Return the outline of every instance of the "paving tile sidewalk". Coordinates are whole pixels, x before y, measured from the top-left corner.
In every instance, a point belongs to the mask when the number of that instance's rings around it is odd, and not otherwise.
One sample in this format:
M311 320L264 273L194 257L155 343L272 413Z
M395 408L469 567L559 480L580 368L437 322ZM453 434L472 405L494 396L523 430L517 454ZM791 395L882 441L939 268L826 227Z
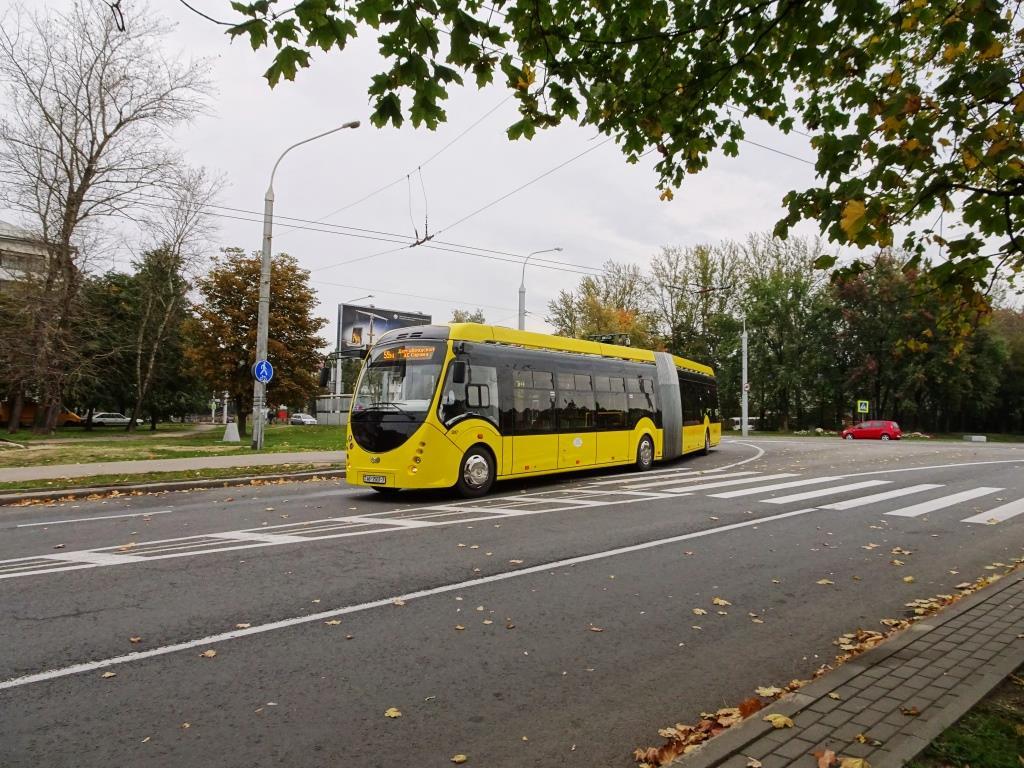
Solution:
M343 466L346 455L344 451L308 451L302 452L248 454L165 459L102 462L59 465L41 465L29 467L7 468L0 469L0 483L110 475L142 474L156 472L169 472L207 469L292 464L313 464L328 463Z
M817 764L811 753L828 748L841 756L865 758L872 768L897 768L914 757L1024 661L1024 572L1016 572L907 630L758 713L672 764L684 768L745 768L753 757L765 768L781 768L792 765L813 768ZM762 716L773 713L783 714L793 719L794 728L774 729ZM868 738L864 744L858 740L858 733Z

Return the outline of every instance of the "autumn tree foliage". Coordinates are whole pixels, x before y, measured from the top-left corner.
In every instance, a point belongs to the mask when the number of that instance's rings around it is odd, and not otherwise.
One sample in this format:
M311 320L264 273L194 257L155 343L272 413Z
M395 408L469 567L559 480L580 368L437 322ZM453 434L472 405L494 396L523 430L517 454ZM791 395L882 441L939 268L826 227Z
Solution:
M613 137L631 163L650 149L659 153L658 183L665 198L691 174L705 169L714 150L736 156L752 120L807 134L817 155L815 185L788 193L776 233L784 237L799 220L815 220L829 240L871 249L899 246L919 261L929 241L944 242L950 259L933 267L941 279L978 283L1001 267L1014 274L1024 267L1024 136L1024 91L1020 75L1024 41L1019 5L991 0L823 0L773 2L680 0L671 3L642 0L488 0L385 1L259 0L231 4L236 23L227 34L247 38L254 49L269 47L277 51L266 77L272 86L311 64L313 51L343 50L359 34L375 35L384 63L368 84L375 125L401 125L407 114L415 124L433 128L446 119L443 102L467 76L480 88L499 78L517 99L521 118L507 129L509 139L531 138L536 131L571 119ZM951 219L940 234L934 226L941 211Z
M946 431L977 429L996 431L1020 430L1024 417L1019 398L1024 349L1024 314L1010 307L994 308L990 297L969 285L947 284L923 266L918 268L912 255L884 248L863 261L862 268L830 279L813 265L821 245L813 240L781 240L762 233L742 241L682 248L664 248L652 258L648 270L610 263L600 278L584 278L575 291L564 291L549 307L549 320L562 334L580 337L619 330L617 317L644 317L644 332L637 343L707 363L716 369L724 414L739 413L740 377L740 332L747 325L751 413L764 425L784 429L833 428L851 417L855 399L869 399L880 417L896 419L909 428Z
M195 325L191 332L193 343L186 357L217 390L227 390L236 407L240 433L245 434L246 415L251 412L253 383L252 370L255 360L258 289L261 261L258 252L250 255L238 248L225 248L204 277L196 283L202 300L195 307ZM283 253L273 256L271 274L268 358L274 367L274 377L267 389L268 402L305 406L318 389L317 372L323 361L321 350L325 343L317 334L328 322L314 315L318 300L309 283L309 271L300 268L295 258Z
M475 310L466 310L456 308L453 312L451 322L456 323L473 323L486 324L486 319L483 310L479 308Z

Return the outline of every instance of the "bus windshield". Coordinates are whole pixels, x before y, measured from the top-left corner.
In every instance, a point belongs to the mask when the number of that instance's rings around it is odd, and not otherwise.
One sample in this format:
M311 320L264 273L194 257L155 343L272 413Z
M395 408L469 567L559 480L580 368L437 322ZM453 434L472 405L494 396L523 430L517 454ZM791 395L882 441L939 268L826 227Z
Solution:
M399 345L373 349L363 369L353 403L353 412L361 412L375 410L402 413L415 413L420 420L429 409L437 385L445 350L443 344L429 343Z

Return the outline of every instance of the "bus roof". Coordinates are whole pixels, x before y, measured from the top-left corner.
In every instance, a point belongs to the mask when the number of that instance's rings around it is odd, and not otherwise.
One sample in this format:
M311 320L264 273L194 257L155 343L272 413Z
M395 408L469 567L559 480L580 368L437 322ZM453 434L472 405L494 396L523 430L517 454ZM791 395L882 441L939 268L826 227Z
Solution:
M581 354L586 354L645 362L654 362L655 352L648 350L534 332L516 330L500 326L494 326L471 323L449 323L450 339L455 340L498 343L518 346L526 348L559 351ZM713 377L714 372L711 367L688 359L673 355L673 359L678 368Z

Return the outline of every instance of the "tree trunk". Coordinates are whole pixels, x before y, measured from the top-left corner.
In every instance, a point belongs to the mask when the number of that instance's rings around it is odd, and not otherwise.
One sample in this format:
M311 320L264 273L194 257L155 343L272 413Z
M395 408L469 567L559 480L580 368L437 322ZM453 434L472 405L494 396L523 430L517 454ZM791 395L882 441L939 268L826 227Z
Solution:
M94 407L90 405L87 411L85 426L84 429L91 432L94 427L92 420L94 413Z
M148 431L155 432L157 429L158 418L155 413L151 413L150 418L150 430Z
M8 400L9 417L8 421L7 430L9 434L14 434L18 432L20 428L20 421L24 403L24 390L19 385L13 397Z

